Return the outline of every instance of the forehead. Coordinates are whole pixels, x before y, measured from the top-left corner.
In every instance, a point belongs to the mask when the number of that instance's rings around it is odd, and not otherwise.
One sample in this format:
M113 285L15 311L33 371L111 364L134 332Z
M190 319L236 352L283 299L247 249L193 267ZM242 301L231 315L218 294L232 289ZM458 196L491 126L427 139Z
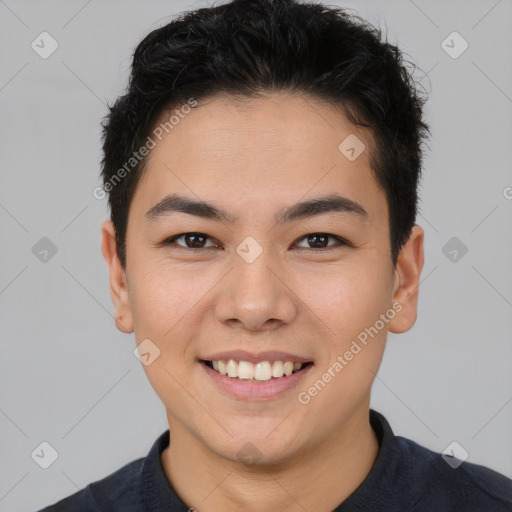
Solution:
M229 143L237 140L245 151L276 151L288 149L308 151L311 156L315 156L312 145L324 141L323 146L331 145L331 149L337 149L341 137L352 134L368 143L374 144L370 132L351 123L347 118L342 106L304 94L280 93L267 93L262 97L235 96L224 94L218 94L200 101L193 108L177 107L170 111L163 112L154 127L162 135L159 146L162 152L170 138L165 136L173 133L176 143L194 140L194 147L206 149L208 142L219 150L229 148L232 154L237 151L237 146L229 147ZM172 117L174 125L170 126L168 122ZM161 153L157 147L153 154ZM255 134L258 138L252 139Z
M382 208L386 206L383 192L378 185L370 165L370 153L373 143L370 132L351 123L340 108L330 103L303 95L276 93L260 98L237 98L225 95L218 95L198 102L197 107L180 111L179 107L162 114L154 127L159 135L146 161L145 171L135 194L150 207L171 191L202 199L219 198L223 203L241 207L243 202L256 207L263 211L273 204L294 203L307 196L312 197L336 192L360 202L364 200L366 210L377 210L382 216Z

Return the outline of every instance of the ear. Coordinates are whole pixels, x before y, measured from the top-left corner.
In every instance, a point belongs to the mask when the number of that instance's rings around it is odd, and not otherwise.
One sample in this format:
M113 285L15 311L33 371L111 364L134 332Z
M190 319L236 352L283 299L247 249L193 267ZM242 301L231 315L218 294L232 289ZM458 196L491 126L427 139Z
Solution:
M102 226L102 253L109 268L110 284L110 292L113 303L115 307L115 324L120 331L127 333L131 333L134 329L132 312L128 298L128 293L126 277L126 273L118 257L117 252L116 232L112 221L105 221Z
M417 316L418 291L420 275L423 267L424 259L423 243L424 239L424 230L419 226L415 225L412 229L411 234L408 240L401 249L395 269L395 280L393 298L393 302L399 303L402 309L397 309L397 313L389 325L389 331L396 333L402 333L408 331L415 323Z

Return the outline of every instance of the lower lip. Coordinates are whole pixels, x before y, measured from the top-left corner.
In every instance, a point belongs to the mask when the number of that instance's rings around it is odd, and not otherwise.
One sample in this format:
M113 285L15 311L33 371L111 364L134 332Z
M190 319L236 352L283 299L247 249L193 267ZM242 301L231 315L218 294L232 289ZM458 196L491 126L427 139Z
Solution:
M306 368L290 375L268 381L258 382L240 380L222 375L201 362L199 364L215 384L230 395L242 399L269 399L280 395L297 386L309 371L313 365L309 364Z

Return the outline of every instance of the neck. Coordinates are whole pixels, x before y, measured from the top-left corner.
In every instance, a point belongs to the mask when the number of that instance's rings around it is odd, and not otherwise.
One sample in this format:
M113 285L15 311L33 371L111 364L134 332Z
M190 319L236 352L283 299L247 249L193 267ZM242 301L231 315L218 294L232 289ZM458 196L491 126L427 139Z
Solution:
M293 458L284 463L264 466L249 466L223 458L209 450L185 428L174 420L170 423L170 445L161 455L164 470L175 491L186 504L199 512L227 512L243 510L249 512L259 512L277 510L286 510L292 512L330 512L343 502L366 479L378 454L378 441L370 425L367 410L349 420L331 436L313 449L299 451Z

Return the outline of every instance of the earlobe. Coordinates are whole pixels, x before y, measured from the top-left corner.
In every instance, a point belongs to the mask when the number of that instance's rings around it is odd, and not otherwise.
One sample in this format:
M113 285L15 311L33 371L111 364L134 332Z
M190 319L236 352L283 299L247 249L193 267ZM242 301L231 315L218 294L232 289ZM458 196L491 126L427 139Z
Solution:
M397 309L398 313L390 323L389 327L389 331L395 333L401 333L407 331L414 325L417 315L417 309L420 275L423 267L424 259L423 243L424 239L424 230L419 226L415 225L408 240L401 249L397 262L395 270L395 277L393 299L393 303L397 303Z
M116 326L120 331L127 333L131 333L134 329L132 313L129 301L126 274L117 254L117 247L115 227L111 221L105 221L102 226L102 252L109 269L110 294L115 308L115 313L114 317Z

